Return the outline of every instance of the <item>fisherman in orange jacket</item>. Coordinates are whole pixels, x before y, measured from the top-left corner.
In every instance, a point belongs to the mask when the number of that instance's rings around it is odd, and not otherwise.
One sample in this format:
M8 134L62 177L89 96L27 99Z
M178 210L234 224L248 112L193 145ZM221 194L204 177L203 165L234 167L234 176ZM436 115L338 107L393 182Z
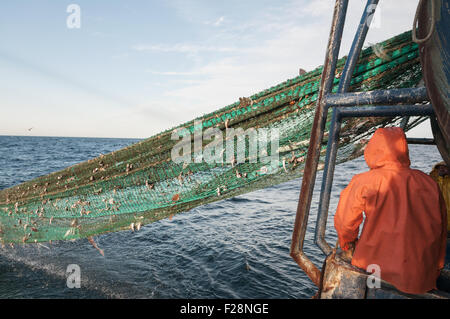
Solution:
M436 183L431 177L418 170L411 169L406 138L402 129L397 127L377 129L364 151L365 160L371 170L354 176L349 185L342 191L334 220L341 248L345 251L354 248L351 264L365 270L369 264L379 265L381 278L395 286L398 290L413 294L421 294L436 288L436 281L444 264L447 234L447 221L445 203ZM363 220L363 211L366 217L360 238L358 239L359 227Z

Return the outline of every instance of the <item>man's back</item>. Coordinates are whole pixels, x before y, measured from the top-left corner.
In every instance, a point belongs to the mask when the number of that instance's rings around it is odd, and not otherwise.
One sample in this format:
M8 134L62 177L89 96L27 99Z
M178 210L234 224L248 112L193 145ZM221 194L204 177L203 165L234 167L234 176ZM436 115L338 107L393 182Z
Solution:
M335 224L341 245L345 249L348 243L357 238L359 227L363 219L362 211L365 211L366 218L361 236L358 240L352 260L353 265L365 269L370 264L380 265L381 278L391 283L400 290L409 293L423 293L434 288L445 257L446 231L446 215L445 206L437 184L427 174L409 168L410 164L406 139L401 128L378 129L365 149L365 159L371 170L355 176L346 189L343 190L335 217Z

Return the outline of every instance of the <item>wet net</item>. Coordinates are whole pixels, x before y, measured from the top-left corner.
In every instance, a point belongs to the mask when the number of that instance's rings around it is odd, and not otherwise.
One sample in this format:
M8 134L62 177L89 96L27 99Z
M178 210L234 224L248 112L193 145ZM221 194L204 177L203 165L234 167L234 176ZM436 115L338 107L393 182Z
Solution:
M317 98L322 67L321 67L246 98L241 98L235 103L125 148L0 191L0 239L2 243L31 243L55 240L70 240L126 229L137 231L144 225L200 205L224 199L287 181L302 175ZM411 41L411 32L406 32L362 51L359 61L352 78L350 91L363 91L416 86L422 78L417 45ZM369 118L347 119L343 123L337 161L344 162L361 155L368 139L379 126L399 125L401 118ZM334 85L335 93L346 58L341 58L338 63ZM406 132L426 118L412 118L405 127ZM323 164L327 136L327 132L324 138L320 168Z

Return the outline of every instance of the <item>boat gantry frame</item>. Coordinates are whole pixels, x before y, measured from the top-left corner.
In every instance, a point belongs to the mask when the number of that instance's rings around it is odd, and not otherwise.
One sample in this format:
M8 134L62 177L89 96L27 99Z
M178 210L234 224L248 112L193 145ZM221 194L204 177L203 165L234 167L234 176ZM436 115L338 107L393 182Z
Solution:
M340 79L337 94L332 91L342 36L349 0L336 0L331 28L321 80L319 93L308 152L304 170L293 232L290 252L291 256L308 276L316 286L320 286L321 271L305 254L303 249L316 177L328 113L330 106L332 110L320 196L318 212L315 229L314 242L327 257L332 251L332 247L325 241L325 236L332 185L342 119L348 117L389 117L402 116L406 120L401 124L405 125L409 116L433 116L434 112L431 104L423 104L429 101L426 88L422 87L371 91L367 92L347 92L350 86L351 78L362 49L369 27L379 0L368 0L363 13L344 67ZM408 144L434 144L434 139L420 138L408 138Z

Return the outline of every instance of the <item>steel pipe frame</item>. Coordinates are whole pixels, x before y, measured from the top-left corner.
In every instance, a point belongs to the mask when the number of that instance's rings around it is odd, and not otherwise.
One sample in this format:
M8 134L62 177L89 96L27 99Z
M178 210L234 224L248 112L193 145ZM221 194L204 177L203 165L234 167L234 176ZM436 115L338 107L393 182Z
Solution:
M379 117L411 116L430 116L435 115L431 104L425 105L397 105L393 106L389 105L379 106L349 107L339 107L335 108L336 112L336 118L338 121L346 117L366 117L370 116ZM333 123L330 124L333 126Z
M436 145L436 140L435 142L434 138L407 138L407 143L410 144L428 145Z
M419 103L429 100L425 86L415 88L407 88L384 90L377 90L364 92L339 93L328 95L324 98L328 107L341 106L351 106L374 105L383 105L381 104L391 105L403 103Z
M315 242L327 255L331 251L330 247L324 239L329 205L329 200L334 172L335 160L329 165L330 158L337 152L337 143L331 142L339 138L340 125L335 125L343 117L364 114L358 116L374 116L374 114L395 114L399 115L418 114L430 114L430 106L403 106L401 110L388 106L382 106L357 108L348 106L375 104L419 103L428 100L426 89L420 88L385 90L380 90L369 92L346 93L369 27L369 22L379 0L368 0L357 31L341 77L338 93L331 94L341 40L349 0L336 0L332 23L316 109L301 188L295 221L290 252L291 256L315 284L319 287L320 277L320 271L308 257L302 252L316 176L323 136L329 107L333 107L332 128L329 133L324 174L322 185L320 206L315 233Z
M361 20L353 40L352 45L341 76L337 93L340 94L344 94L348 89L350 85L352 75L363 46L369 27L372 16L378 3L378 0L368 0L366 6L362 15ZM332 179L331 177L331 183L322 183L319 202L319 214L316 223L314 239L315 244L327 255L331 252L331 248L322 236L318 235L325 232L324 225L326 225L326 220L324 224L320 219L321 213L326 210L328 216L329 200L326 196L328 189L331 193ZM333 129L330 127L326 154L324 171L323 175L334 176L335 163L333 162L330 166L330 156L333 152L337 152L337 144L330 143L335 137L339 137L340 126L335 126ZM337 119L337 108L333 106L332 117L332 121Z
M320 152L326 121L328 109L326 106L324 97L331 92L335 75L336 67L342 35L348 4L348 0L336 0L334 10L333 17L321 80L316 112L313 123L308 151L302 183L295 220L290 251L291 256L308 276L316 286L319 286L321 273L317 266L304 254L303 248L310 208L313 189L309 186L314 184Z

